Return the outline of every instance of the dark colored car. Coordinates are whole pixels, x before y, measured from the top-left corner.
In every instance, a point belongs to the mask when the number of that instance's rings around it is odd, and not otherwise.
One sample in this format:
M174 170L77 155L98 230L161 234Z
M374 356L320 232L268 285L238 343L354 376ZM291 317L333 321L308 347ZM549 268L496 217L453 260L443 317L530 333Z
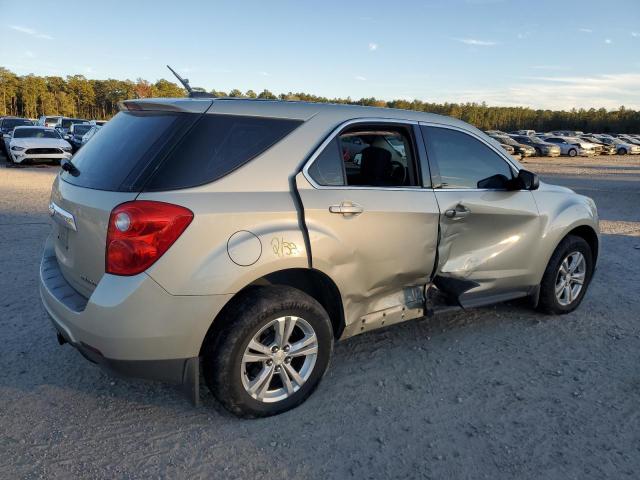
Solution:
M560 147L544 141L539 138L534 136L520 135L511 135L511 138L515 139L517 142L525 144L530 146L534 148L538 156L542 156L557 157L561 155L561 151Z
M29 120L24 118L7 116L0 118L0 135L2 136L2 140L0 143L0 151L5 154L7 154L7 142L11 133L15 127L20 126L32 126L33 122Z
M527 157L532 156L536 154L536 150L532 147L523 143L519 143L511 137L507 135L500 135L490 134L490 136L503 145L511 146L515 151L523 157Z
M72 145L74 152L78 150L82 145L82 138L94 125L87 123L76 123L72 124L69 130L68 137L67 141Z

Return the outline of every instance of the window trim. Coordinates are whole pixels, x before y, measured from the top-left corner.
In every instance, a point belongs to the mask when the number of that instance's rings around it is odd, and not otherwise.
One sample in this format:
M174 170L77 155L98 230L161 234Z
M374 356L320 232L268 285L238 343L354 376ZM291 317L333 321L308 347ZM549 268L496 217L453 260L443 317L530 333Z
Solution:
M495 153L517 174L520 170L506 155L505 150L501 151L483 139L477 134L467 129L452 125L438 123L434 122L421 121L417 123L420 126L440 128L445 128L466 134L477 140L489 148ZM480 188L442 188L442 184L439 167L434 159L429 159L427 154L427 159L432 178L432 188L435 190L451 192L494 191L508 191L504 189ZM428 139L423 137L426 151L429 152L427 147ZM515 191L527 191L525 190L512 190Z
M363 117L361 118L351 119L343 122L333 129L330 133L313 152L302 168L302 172L307 181L311 184L314 189L325 190L370 190L393 191L412 191L421 190L432 187L424 185L425 178L422 172L423 158L422 160L423 151L420 144L422 137L417 138L415 128L420 122L413 120L396 119L369 117ZM363 125L373 125L377 124L386 125L399 125L407 127L414 143L416 158L414 159L417 179L421 185L400 187L366 186L353 185L331 186L319 185L311 176L308 170L329 143L338 137L345 129L362 124Z

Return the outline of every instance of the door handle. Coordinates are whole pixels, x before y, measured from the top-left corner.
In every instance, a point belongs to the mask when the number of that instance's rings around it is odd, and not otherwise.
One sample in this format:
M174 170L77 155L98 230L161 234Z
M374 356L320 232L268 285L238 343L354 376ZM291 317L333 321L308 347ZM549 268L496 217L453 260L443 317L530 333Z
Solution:
M463 205L459 204L453 209L449 209L445 211L445 216L449 219L456 220L464 218L468 216L472 212Z
M330 213L333 213L345 215L357 215L363 212L364 210L360 205L354 204L350 202L344 202L339 205L331 205L329 208Z

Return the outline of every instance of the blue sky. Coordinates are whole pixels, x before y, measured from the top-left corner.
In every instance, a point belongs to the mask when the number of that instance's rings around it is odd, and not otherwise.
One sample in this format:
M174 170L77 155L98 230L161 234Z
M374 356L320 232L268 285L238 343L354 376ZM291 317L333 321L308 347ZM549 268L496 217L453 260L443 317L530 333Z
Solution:
M325 96L399 98L441 102L485 101L492 105L516 105L562 109L575 107L640 108L640 0L536 0L330 1L196 1L104 0L100 2L0 0L0 65L20 74L57 75L82 74L89 78L171 79L164 65L168 63L191 80L192 85L227 91L233 88L260 90L267 88L274 92L303 91Z

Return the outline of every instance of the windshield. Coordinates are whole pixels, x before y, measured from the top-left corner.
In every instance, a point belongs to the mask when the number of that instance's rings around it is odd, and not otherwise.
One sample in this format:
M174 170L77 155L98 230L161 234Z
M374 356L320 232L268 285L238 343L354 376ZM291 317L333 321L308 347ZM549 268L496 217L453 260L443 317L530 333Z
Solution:
M87 120L79 119L63 119L62 122L62 127L66 129L67 129L72 125L78 123L85 123L86 121Z
M3 119L1 125L2 129L3 128L11 129L17 126L27 126L32 125L32 122L28 120L24 119Z
M78 135L82 135L91 129L92 125L88 124L78 124L73 127L73 130L74 134Z
M509 145L513 146L517 146L520 144L513 139L509 137L503 136L496 136L492 137L495 138L498 142Z
M22 127L14 130L13 138L41 138L58 139L61 137L53 130L41 128L26 128Z

